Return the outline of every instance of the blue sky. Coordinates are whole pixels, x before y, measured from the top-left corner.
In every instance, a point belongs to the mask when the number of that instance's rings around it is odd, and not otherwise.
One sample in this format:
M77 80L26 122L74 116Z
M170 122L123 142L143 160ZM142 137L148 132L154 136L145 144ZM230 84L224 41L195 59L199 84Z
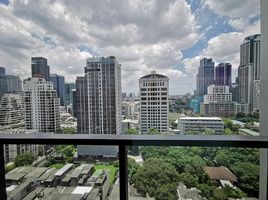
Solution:
M191 85L195 88L195 77L200 59L204 57L211 57L216 63L229 62L233 65L233 75L236 76L239 63L239 47L244 37L260 32L260 11L259 0L169 0L165 1L155 0L149 0L145 2L141 0L120 0L113 2L105 0L96 1L92 0L82 0L78 1L68 0L63 1L57 0L44 0L40 1L28 0L14 0L9 3L5 0L0 0L0 65L6 67L9 73L19 75L23 79L30 76L30 57L35 56L42 56L47 58L52 72L64 75L67 82L74 82L77 76L83 75L83 68L88 57L97 56L107 56L114 55L122 65L122 87L125 92L138 92L138 79L154 69L158 72L170 76L170 94L178 94L193 93Z

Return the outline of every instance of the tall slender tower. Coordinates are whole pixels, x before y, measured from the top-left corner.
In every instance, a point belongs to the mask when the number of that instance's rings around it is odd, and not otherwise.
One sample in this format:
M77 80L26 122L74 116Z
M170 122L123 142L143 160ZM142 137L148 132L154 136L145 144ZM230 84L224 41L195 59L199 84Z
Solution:
M24 96L25 100L26 128L29 129L36 129L41 132L57 132L60 128L60 102L56 92L53 88L52 82L45 81L45 79L39 78L29 78L24 81L24 89L25 93Z
M50 81L50 68L47 64L47 59L42 57L32 57L31 60L32 76L32 77L43 78L47 81Z
M195 84L199 87L197 89L196 87L197 93L197 95L201 96L207 94L207 87L210 85L214 84L214 71L215 63L210 59L204 58L200 60L200 65L198 69L197 80L196 78L197 83Z
M232 81L231 83L232 77L232 65L229 63L220 63L217 67L216 65L215 72L215 84L218 85L226 85L230 87L231 87Z
M240 47L240 65L238 71L238 84L240 100L240 103L244 104L248 104L249 112L258 112L259 110L259 91L260 69L260 34L255 34L257 35L253 35L246 37Z
M77 127L78 133L87 134L121 134L122 115L121 108L122 89L121 88L121 66L113 55L109 57L93 58L86 59L85 76L76 78L76 109L78 125ZM108 148L100 150L99 148L90 148L90 150L83 148L78 148L78 155L94 155L98 154L103 155L107 155L114 154L115 151L109 151Z
M140 103L140 130L141 134L147 134L150 128L155 128L161 133L168 132L169 123L168 119L169 109L169 78L166 76L157 73L153 71L152 73L144 76L139 79Z
M59 75L55 74L51 74L50 77L50 81L53 82L53 87L55 91L56 89L57 93L57 94L60 99L60 105L63 106L64 106L65 89L64 85L65 83L65 81L64 76Z

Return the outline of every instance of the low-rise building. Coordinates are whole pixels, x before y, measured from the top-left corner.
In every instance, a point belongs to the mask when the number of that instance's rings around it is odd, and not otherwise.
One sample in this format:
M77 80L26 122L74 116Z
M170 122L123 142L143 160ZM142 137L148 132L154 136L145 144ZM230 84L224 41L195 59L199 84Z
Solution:
M221 118L217 117L180 117L178 124L178 127L180 131L180 134L201 134L207 131L207 130L211 130L213 134L223 134L224 132L224 123Z

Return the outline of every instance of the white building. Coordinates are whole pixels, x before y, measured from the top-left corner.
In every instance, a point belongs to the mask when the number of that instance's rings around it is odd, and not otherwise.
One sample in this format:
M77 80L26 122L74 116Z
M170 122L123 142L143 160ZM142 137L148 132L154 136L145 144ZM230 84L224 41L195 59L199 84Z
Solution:
M169 99L168 101L169 93L169 78L166 76L157 73L153 71L152 73L144 76L139 79L139 83L140 115L140 130L141 134L147 134L150 128L155 128L161 133L168 132L169 120L168 121L169 107Z
M235 104L232 100L232 94L229 90L229 86L225 85L212 85L208 86L208 94L204 96L204 101L201 105L201 114L202 114L209 117L229 117L234 115L235 113Z
M222 103L231 102L232 100L232 95L229 91L229 86L225 85L209 85L207 91L208 89L208 94L206 95L204 95L204 103L208 104L209 103Z
M221 118L215 117L180 117L178 124L178 128L180 129L180 134L190 134L188 133L196 134L200 134L200 135L206 131L210 130L215 134L223 134L224 132L224 123Z
M53 88L52 82L45 81L45 79L41 78L29 78L24 81L24 89L25 103L26 125L26 129L35 129L41 132L57 132L60 128L60 105L59 98L57 97L57 93Z

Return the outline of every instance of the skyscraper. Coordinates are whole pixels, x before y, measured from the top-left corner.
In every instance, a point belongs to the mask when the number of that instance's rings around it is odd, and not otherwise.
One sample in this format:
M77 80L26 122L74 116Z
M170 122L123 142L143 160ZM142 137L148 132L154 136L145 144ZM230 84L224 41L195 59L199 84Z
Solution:
M216 65L215 72L215 84L220 85L228 85L230 88L232 81L231 83L232 77L232 65L229 63L220 63L217 67Z
M22 90L22 83L21 79L17 76L9 75L5 75L5 68L2 67L1 69L0 82L0 101L4 94L21 94Z
M169 122L168 118L169 110L169 77L156 73L154 70L152 73L144 76L139 79L140 107L140 130L141 134L147 134L150 128L155 128L161 133L168 132Z
M73 100L73 95L72 90L76 88L76 87L75 83L65 83L64 86L65 90L65 94L64 103L65 105L69 105L72 104Z
M85 76L81 77L77 77L76 84L76 107L78 127L77 125L78 133L89 134L121 134L122 115L121 110L121 100L122 96L121 81L121 66L118 62L115 57L111 56L110 57L92 58L86 59ZM104 149L96 151L96 148L79 147L78 150L78 155L111 155L115 153L115 151L109 150L109 148Z
M43 78L47 81L50 81L50 68L47 64L47 59L42 57L32 57L31 60L32 76L32 77Z
M6 75L5 68L4 67L0 67L0 77L5 76Z
M64 76L59 75L55 74L51 74L50 76L50 80L53 84L53 89L57 91L57 94L60 99L60 105L63 106L64 106L65 90L65 86L64 88L65 81Z
M256 111L257 113L259 109L258 104L259 106L259 98L255 98L255 97L259 97L258 82L259 84L260 76L260 34L255 34L257 35L253 35L246 37L240 47L240 65L238 71L238 85L239 89L240 103L244 104L248 104L248 108L250 113Z
M57 92L53 89L53 86L52 82L45 81L45 79L41 78L29 78L24 81L24 85L25 111L26 129L36 129L41 132L57 132L60 128L60 102L57 96Z
M198 73L196 77L197 79L196 78L197 83L196 84L197 88L196 89L197 95L201 96L207 94L207 87L210 85L214 84L214 71L215 63L210 59L204 58L200 60L200 65L198 69Z

